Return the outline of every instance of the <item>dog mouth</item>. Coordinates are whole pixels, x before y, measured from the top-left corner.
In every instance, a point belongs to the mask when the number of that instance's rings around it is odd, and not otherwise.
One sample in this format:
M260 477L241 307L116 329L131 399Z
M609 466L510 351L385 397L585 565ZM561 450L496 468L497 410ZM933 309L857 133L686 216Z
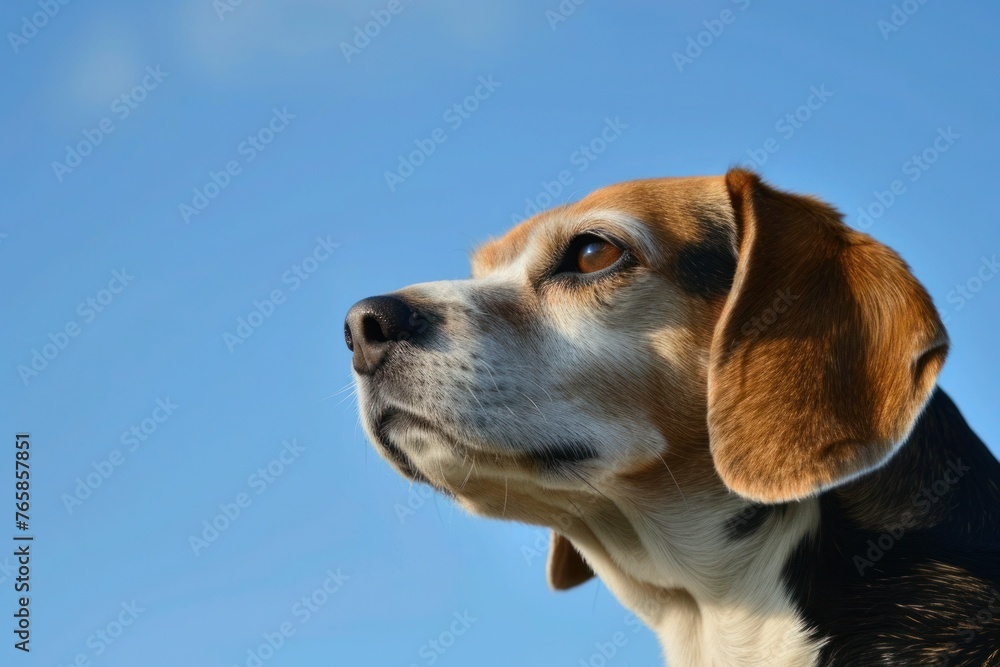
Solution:
M412 460L390 437L389 430L398 419L401 413L396 410L387 410L373 420L372 431L375 443L401 474L412 480L430 484L429 480L417 469ZM407 415L408 418L426 421L414 415Z
M393 439L392 430L403 427L415 427L431 433L445 441L456 457L463 460L470 455L476 459L478 466L495 467L505 471L516 469L550 475L575 471L580 466L597 461L599 457L598 451L591 444L570 438L554 437L552 441L538 448L522 449L508 445L496 448L487 448L465 444L430 420L407 411L391 408L383 411L372 420L373 440L400 473L412 480L429 484L440 490L440 486L431 482L419 469L411 456Z
M594 461L598 458L598 453L591 445L574 441L567 441L554 444L537 451L529 451L522 455L528 460L541 467L547 472L555 472L581 464Z

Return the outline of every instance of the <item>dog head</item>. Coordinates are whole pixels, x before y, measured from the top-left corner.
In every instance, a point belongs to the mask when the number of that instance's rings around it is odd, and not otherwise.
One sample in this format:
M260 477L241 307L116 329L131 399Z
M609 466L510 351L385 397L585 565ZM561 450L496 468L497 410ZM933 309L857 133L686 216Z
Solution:
M928 295L895 252L844 225L836 211L815 199L779 192L738 168L724 176L636 181L604 188L577 202L537 215L480 248L473 256L471 279L420 284L357 303L348 314L345 331L359 388L359 404L366 432L400 473L448 493L473 512L548 525L567 533L581 511L612 512L600 498L624 494L659 509L685 494L723 490L763 504L802 499L852 479L883 464L904 441L930 393L946 354L948 338ZM550 561L556 586L570 585L587 574L566 557L568 546L557 538Z

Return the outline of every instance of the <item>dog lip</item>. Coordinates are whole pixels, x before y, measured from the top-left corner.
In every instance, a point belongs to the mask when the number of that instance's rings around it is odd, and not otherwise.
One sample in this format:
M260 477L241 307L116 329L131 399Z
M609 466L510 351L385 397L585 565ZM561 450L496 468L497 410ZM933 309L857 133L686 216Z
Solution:
M433 422L419 415L409 411L392 408L388 408L376 421L376 425L383 429L388 428L389 425L401 419L413 426L435 432L440 432Z
M482 451L496 455L498 464L505 459L509 464L534 466L545 472L558 472L579 464L599 459L598 451L592 446L581 441L565 440L535 450L519 451ZM377 446L380 447L400 472L413 480L429 484L441 490L430 482L416 467L411 459L391 438L388 432L392 426L401 422L434 432L451 441L433 422L421 416L408 411L388 407L372 419L372 428ZM454 442L454 446L462 448Z
M579 442L574 441L561 443L536 451L528 452L527 457L548 470L557 470L561 468L593 460L598 458L598 452L592 446Z
M388 437L388 429L394 419L398 415L398 411L392 410L386 410L374 419L372 430L375 437L376 444L381 448L400 471L401 473L417 482L430 483L428 479L417 469L408 455Z

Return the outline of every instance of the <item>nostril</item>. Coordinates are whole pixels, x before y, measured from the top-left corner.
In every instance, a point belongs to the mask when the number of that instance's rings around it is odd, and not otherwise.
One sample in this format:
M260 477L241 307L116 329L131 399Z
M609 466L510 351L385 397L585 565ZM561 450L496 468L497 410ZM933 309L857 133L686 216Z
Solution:
M388 342L388 337L383 330L381 321L375 315L367 315L362 320L362 336L365 341L371 343L381 343Z
M344 334L346 343L349 351L354 351L354 345L352 333L349 324L345 321L344 328Z
M394 344L404 341L415 342L414 337L423 333L427 326L422 316L399 297L388 295L364 299L354 304L348 312L345 321L344 335L347 346L353 354L352 362L355 369L359 374L371 374L379 367Z

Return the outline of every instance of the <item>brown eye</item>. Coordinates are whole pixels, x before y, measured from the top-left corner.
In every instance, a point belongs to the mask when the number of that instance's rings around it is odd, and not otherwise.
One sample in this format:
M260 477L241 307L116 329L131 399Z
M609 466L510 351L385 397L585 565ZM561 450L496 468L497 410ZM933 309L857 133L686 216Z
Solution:
M615 245L596 236L587 236L579 247L576 258L576 270L580 273L585 274L600 271L613 265L622 257L623 251Z

